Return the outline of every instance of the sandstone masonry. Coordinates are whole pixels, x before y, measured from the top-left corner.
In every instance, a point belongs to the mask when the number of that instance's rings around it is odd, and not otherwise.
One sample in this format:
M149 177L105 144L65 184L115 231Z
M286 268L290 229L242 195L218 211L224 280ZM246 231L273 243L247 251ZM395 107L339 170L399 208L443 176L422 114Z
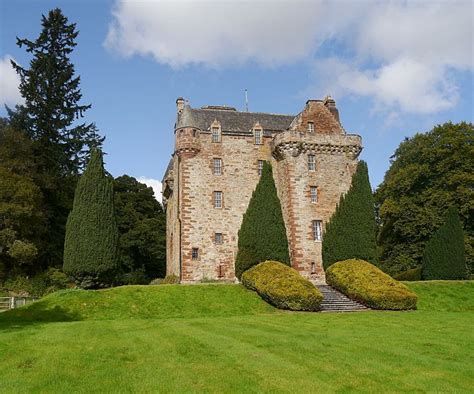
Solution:
M274 177L282 208L288 239L292 266L305 277L324 282L324 271L322 267L321 242L325 225L333 213L341 195L348 190L362 146L360 136L346 133L342 127L334 100L329 97L323 100L308 100L302 112L295 116L260 113L239 112L230 107L207 106L199 109L192 108L180 97L177 101L177 120L175 126L175 149L163 180L163 197L167 218L167 274L178 275L183 283L210 280L235 281L234 262L237 251L238 232L249 201L259 179L259 169L263 160L272 163Z

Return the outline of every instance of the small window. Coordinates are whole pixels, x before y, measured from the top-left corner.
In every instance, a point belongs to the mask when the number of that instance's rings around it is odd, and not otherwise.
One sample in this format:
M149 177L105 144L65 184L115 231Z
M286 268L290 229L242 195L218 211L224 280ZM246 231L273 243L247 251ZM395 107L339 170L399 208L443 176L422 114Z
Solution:
M315 274L316 273L315 262L312 262L311 265L311 274Z
M320 220L313 220L312 222L313 240L316 241L321 241L322 239L322 221Z
M214 126L212 127L211 128L212 142L215 143L220 142L220 128L215 126Z
M223 242L223 234L221 233L215 233L214 238L215 245L216 244L222 244Z
M197 248L192 248L192 260L197 260L199 257L199 249Z
M262 160L258 160L258 175L261 176L263 172L263 165L264 161Z
M197 136L197 131L198 130L194 129L192 131L192 136L195 137Z
M315 156L316 155L310 154L308 156L308 170L311 171L315 171L316 167Z
M222 173L222 160L219 158L214 158L213 161L213 174L216 175L221 175Z
M310 193L311 203L317 203L318 201L318 188L315 186L311 186L310 189Z
M222 191L215 191L214 194L214 208L222 208Z
M263 130L261 129L256 129L254 130L255 140L255 144L259 145L262 144L262 138Z
M308 132L310 133L314 133L314 122L308 122L307 127Z

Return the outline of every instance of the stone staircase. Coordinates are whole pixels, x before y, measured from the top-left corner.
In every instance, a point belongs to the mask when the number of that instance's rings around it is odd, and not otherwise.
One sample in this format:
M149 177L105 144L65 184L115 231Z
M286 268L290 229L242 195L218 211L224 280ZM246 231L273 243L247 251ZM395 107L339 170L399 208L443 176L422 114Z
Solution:
M343 294L331 287L331 286L319 284L314 285L319 289L323 296L323 300L321 304L321 312L347 312L366 311L370 309L357 302L350 299Z

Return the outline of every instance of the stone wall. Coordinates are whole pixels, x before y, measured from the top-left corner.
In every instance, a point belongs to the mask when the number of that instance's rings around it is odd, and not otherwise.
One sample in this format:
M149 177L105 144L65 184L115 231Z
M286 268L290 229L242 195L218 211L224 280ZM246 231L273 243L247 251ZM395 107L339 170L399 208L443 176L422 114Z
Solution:
M346 134L338 120L338 113L332 100L321 101L309 100L302 112L296 117L288 130L270 135L266 133L262 145L256 145L253 136L244 129L241 134L222 133L221 142L213 143L209 131L186 127L177 130L173 168L164 186L167 198L167 274L177 274L185 284L208 279L235 280L234 262L237 251L237 237L245 211L258 181L258 160L271 161L278 194L280 199L288 237L292 266L308 278L324 281L324 272L322 267L321 242L313 240L312 220L322 220L323 228L333 213L342 193L347 191L357 164L357 158L362 148L360 136ZM223 196L223 208L213 208L213 191L221 191ZM222 159L222 175L213 175L213 158ZM308 154L316 155L316 171L308 171ZM310 186L318 187L318 200L315 204L310 201ZM223 234L223 244L215 244L214 233ZM315 132L307 133L307 122L314 122ZM198 258L194 259L192 255L193 248L198 248Z

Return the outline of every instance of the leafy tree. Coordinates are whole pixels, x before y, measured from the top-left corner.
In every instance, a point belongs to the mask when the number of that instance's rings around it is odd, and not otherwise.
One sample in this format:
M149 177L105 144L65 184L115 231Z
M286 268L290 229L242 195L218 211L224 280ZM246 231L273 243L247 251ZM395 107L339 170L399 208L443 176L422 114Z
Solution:
M0 119L0 259L4 276L9 272L31 275L39 271L37 264L37 256L45 242L46 231L42 206L42 195L40 190L32 180L35 173L35 165L31 147L31 141L25 134L10 127L6 121Z
M86 169L78 183L75 195L73 208L67 222L64 250L64 272L70 276L80 287L87 288L103 287L112 284L118 267L118 240L119 236L114 207L113 180L105 174L101 152L97 149L92 151L90 160Z
M71 208L77 176L83 168L90 147L101 145L103 138L98 136L96 126L92 124L81 123L80 120L91 106L81 104L80 77L75 75L74 65L71 63L70 56L76 45L77 32L75 23L70 24L60 9L57 8L42 16L42 30L36 40L17 39L17 46L25 48L32 58L27 69L12 60L12 65L20 77L19 89L25 101L23 105L17 106L15 111L8 109L11 125L18 130L24 130L33 142L32 147L37 171L33 181L39 186L44 198L44 212L47 220L50 240L44 247L41 254L44 265L59 265L62 261L65 226L67 216Z
M468 270L474 272L474 222L473 218L474 184L474 129L472 124L463 122L456 124L449 122L435 127L430 132L416 135L403 141L392 156L391 166L385 175L384 180L375 193L376 202L379 208L379 219L381 224L378 233L378 246L383 269L390 273L401 272L421 264L425 244L442 224L449 206L457 207L465 232L465 247Z
M271 165L265 161L263 168L261 178L253 193L246 212L243 217L242 225L238 233L238 249L235 264L236 277L240 278L245 271L255 265L268 260L278 261L285 264L290 265L287 236L280 203L273 178Z
M367 261L376 264L376 242L375 238L376 232L374 201L368 175L368 170L367 165L364 161L360 161L353 176L351 185L347 193L341 196L340 201L333 215L327 224L325 233L323 238L322 249L323 265L325 269L336 262L351 259L358 259Z
M466 269L464 245L464 233L460 219L456 208L452 207L448 209L445 223L438 229L427 243L423 254L422 263L422 275L423 279L430 280L442 279L446 280L453 279L466 279Z
M140 282L149 283L151 279L165 276L166 266L166 218L162 206L156 199L152 188L126 175L114 179L115 207L120 237L120 266L122 273L122 281L126 283Z

